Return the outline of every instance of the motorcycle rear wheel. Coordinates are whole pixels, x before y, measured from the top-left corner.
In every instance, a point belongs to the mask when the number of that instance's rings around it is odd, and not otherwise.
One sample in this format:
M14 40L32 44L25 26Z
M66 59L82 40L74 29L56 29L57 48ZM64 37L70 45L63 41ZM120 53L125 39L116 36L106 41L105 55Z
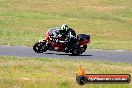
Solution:
M80 47L80 54L81 54L86 51L87 47L87 45L82 45L84 46Z
M73 56L78 56L80 54L80 50L78 46L74 46L72 51L71 52Z

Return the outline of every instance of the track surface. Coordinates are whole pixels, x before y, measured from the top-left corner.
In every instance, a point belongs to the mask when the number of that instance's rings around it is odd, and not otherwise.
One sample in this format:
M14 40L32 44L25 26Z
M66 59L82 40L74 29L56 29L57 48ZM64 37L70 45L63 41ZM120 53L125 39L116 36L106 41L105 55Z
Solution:
M79 56L70 56L70 54L68 54L60 52L47 51L46 53L35 53L32 48L33 47L21 46L13 46L1 45L0 48L0 56L11 56L26 57L37 57L52 58L65 58L69 59L67 58L72 59L82 59L97 60L105 61L120 62L125 62L132 63L132 51L128 51L116 50L101 50L89 49L88 48L86 52Z

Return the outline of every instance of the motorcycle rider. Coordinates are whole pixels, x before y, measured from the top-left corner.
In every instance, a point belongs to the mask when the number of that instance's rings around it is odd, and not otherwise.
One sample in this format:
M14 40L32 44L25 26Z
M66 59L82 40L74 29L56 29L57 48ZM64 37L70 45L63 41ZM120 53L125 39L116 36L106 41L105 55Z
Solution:
M72 35L70 35L75 37L76 35L75 31L66 24L63 24L60 29L59 31L59 35L58 36L62 37L60 36L67 38L70 32L71 33L72 31Z
M60 37L67 39L65 38L67 38L69 33L72 32L72 36L76 36L76 35L75 31L66 24L64 24L59 28L53 28L49 30L48 31L46 34L46 40L49 41L51 37L55 39L59 38Z
M75 31L66 24L64 24L59 28L53 28L49 30L48 31L46 34L46 38L47 42L49 42L51 37L54 39L55 39L57 40L54 42L59 42L58 38L60 38L60 37L65 39L62 41L66 41L67 38L68 40L69 35L68 37L69 33L72 33L72 36L70 37L76 37L76 35ZM67 45L65 49L66 52L68 52L68 50L69 46Z

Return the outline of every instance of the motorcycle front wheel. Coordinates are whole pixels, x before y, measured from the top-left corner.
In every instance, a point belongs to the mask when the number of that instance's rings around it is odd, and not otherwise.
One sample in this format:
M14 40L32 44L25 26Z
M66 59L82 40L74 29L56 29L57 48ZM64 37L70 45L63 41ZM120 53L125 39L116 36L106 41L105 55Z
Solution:
M47 51L46 42L36 42L33 46L33 50L38 53L42 53Z

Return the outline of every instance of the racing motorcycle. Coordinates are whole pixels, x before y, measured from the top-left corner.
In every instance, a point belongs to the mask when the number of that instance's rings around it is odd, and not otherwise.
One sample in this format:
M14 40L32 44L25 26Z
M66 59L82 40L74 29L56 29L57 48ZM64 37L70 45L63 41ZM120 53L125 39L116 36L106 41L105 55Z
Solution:
M79 34L75 36L72 35L72 32L71 32L67 35L69 36L65 39L64 37L64 40L62 36L58 38L53 38L52 36L50 37L51 39L48 43L46 40L42 40L37 42L33 45L33 50L38 53L42 53L48 51L46 50L52 51L56 51L61 52L70 53L75 56L82 54L87 48L87 44L91 43L90 42L90 35L84 34Z

